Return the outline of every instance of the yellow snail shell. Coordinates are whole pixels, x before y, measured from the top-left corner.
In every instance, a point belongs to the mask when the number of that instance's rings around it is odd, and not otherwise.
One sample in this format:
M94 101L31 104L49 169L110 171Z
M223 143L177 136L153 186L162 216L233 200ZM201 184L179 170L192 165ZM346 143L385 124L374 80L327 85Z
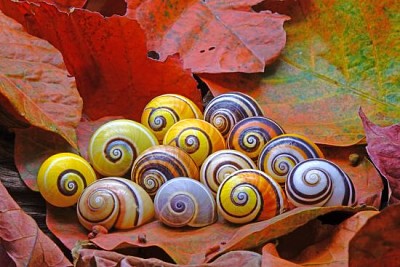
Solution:
M86 229L91 230L94 225L101 225L108 229L114 228L117 229L130 229L139 226L148 222L154 217L154 208L153 203L149 195L140 186L128 179L115 177L107 177L99 180L87 187L82 194L77 204L77 213L79 221Z
M287 196L290 202L297 206L351 206L355 204L355 188L349 176L338 166L332 162L324 159L309 159L297 164L290 172L287 178L285 188Z
M152 197L154 197L157 191L164 182L176 177L189 177L195 179L199 179L199 171L197 166L193 159L188 154L178 147L165 145L158 145L147 149L136 159L133 165L131 173L131 180L138 184Z
M261 150L258 160L258 168L268 174L280 184L284 184L289 171L298 163L311 158L322 158L324 157L322 152L317 145L307 138L303 136L295 134L283 134L271 139Z
M231 174L236 171L242 169L255 169L257 168L254 162L247 156L239 151L233 150L224 149L216 152L207 157L200 169L200 181L209 188L213 195L216 196L217 191L222 181Z
M171 127L167 132L162 143L165 145L170 145L178 147L188 153L194 160L197 166L200 166L208 156L214 152L225 148L225 141L220 132L208 122L198 119L186 119L178 122Z
M243 119L233 126L227 138L227 147L241 152L245 154L250 157L254 161L256 162L261 150L268 141L275 137L279 135L284 134L284 130L274 121L270 119L263 117L257 116Z
M264 116L263 110L256 100L248 95L238 92L232 92L219 95L211 100L206 107L204 113L204 119L209 122L220 131L225 139L230 131L235 124L245 118L255 116Z
M124 176L131 168L134 161L140 153L151 146L158 145L158 141L152 132L143 125L132 120L118 119L104 124L95 131L90 140L88 151L89 159L95 170L104 176Z
M76 204L80 195L85 188L96 180L96 175L92 167L84 158L72 153L60 153L53 155L45 160L40 167L37 178L38 189L45 200L53 206L62 207L68 207Z
M181 227L186 226L197 227L201 227L209 225L213 223L217 220L217 211L214 197L204 185L198 181L190 178L180 177L168 181L162 185L155 196L154 203L156 218L166 225L173 227Z
M284 192L279 184L272 178L263 172L258 170L246 169L242 169L233 173L222 182L218 190L216 198L218 210L223 217L228 221L239 224L249 223L249 222L266 220L282 213L287 209L287 200Z
M194 102L187 98L181 95L175 94L165 94L156 97L151 100L145 107L141 117L141 123L150 129L160 142L161 143L163 139L165 134L170 127L178 121L183 119L192 118L203 119L203 115L201 111Z

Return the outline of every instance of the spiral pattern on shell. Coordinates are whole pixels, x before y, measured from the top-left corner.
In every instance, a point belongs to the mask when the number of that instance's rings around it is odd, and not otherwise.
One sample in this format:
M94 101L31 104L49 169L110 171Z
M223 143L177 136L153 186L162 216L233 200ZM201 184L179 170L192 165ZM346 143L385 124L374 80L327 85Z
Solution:
M254 162L247 156L239 151L225 149L213 153L207 157L200 169L200 181L209 188L213 195L216 196L219 186L223 180L234 172L241 169L255 169L257 168Z
M303 136L295 134L283 134L271 139L261 150L258 160L258 168L270 175L280 184L284 184L287 176L291 169L298 163L311 158L322 158L324 157L322 152L317 145L307 138Z
M153 198L160 186L170 179L177 177L189 177L195 179L199 179L199 173L197 165L191 157L185 152L177 147L165 145L159 145L147 149L136 159L133 165L131 173L131 180L138 184Z
M275 137L279 135L284 134L284 130L274 121L270 119L263 117L257 116L243 119L233 126L227 138L227 147L241 152L245 154L250 157L254 161L256 162L261 150L268 141Z
M78 155L71 153L58 153L46 159L39 168L37 179L37 183L39 191L45 200L54 206L61 207L68 207L74 205L85 188L96 180L96 174L88 162Z
M217 219L217 211L215 201L213 196L203 184L193 179L184 177L180 177L168 181L160 188L155 197L154 202L156 217L163 223L172 227L181 227L185 226L198 227L202 227L214 223Z
M201 111L194 102L187 98L183 96L176 94L165 94L156 97L151 100L145 107L142 114L141 119L141 123L150 129L160 142L161 143L165 134L170 127L178 121L183 119L192 118L203 119L203 115Z
M287 202L286 197L281 187L276 181L266 174L258 170L241 169L233 173L222 182L218 190L216 198L218 210L225 219L233 223L241 224L269 219L284 212L287 208Z
M146 149L150 147L158 144L158 141L151 131L141 124L134 121L123 119L114 120L104 124L95 131L90 140L88 148L88 153L89 159L94 169L104 176L124 176L131 168L136 157Z
M82 194L77 204L77 213L79 221L86 229L90 230L95 225L101 225L108 229L114 228L117 229L130 229L148 222L154 217L154 207L150 196L137 184L125 178L111 177L107 177L99 180L87 187Z
M210 101L206 107L204 113L204 119L218 129L225 138L227 137L230 131L235 124L245 118L255 116L264 116L263 111L259 104L251 97L243 93L237 92L232 92L219 95Z
M287 196L290 202L297 206L337 206L341 205L346 206L352 206L355 202L355 189L351 180L345 172L338 166L332 162L324 159L308 159L298 164L292 169L287 178L285 188Z
M208 156L214 152L225 148L225 141L220 132L209 123L203 120L195 119L186 119L178 122L171 127L167 132L162 143L165 145L170 145L175 146L183 150L190 155L195 162L197 166L200 166Z

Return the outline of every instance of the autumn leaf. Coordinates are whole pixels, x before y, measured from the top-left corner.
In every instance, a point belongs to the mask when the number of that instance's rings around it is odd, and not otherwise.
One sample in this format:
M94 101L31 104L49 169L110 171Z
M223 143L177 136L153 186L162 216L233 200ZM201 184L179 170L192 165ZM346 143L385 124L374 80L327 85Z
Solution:
M23 211L8 193L4 186L0 183L0 212L0 241L1 245L0 252L0 261L3 266L71 266L71 264L54 242L51 241L38 227L35 221Z
M145 30L148 39L147 46L152 58L163 61L169 56L177 54L183 59L183 67L197 73L254 72L263 72L265 65L270 64L276 60L285 45L286 37L283 24L289 17L269 12L254 12L250 7L262 0L242 0L228 1L208 0L174 1L153 0L142 2L135 13L140 24Z
M398 265L400 257L400 241L399 237L400 223L400 204L397 203L382 210L380 213L368 220L362 228L358 231L350 242L349 249L349 266L394 266Z
M371 122L360 108L359 114L363 123L367 139L367 151L376 167L385 178L388 179L389 184L392 191L392 197L388 200L392 203L398 203L400 199L400 140L399 136L400 130L400 124L397 124L385 127L381 127Z
M280 123L287 132L306 135L316 143L343 146L356 144L364 139L364 132L357 113L360 105L372 120L381 125L392 125L400 116L399 97L400 71L396 62L400 62L400 51L398 25L399 2L390 0L378 1L369 0L365 1L346 0L288 1L292 4L278 10L296 17L285 25L287 36L286 46L278 61L267 68L263 74L201 74L200 76L210 88L213 94L217 95L229 91L240 91L250 94L258 100L264 109L266 116ZM280 4L285 5L285 1L267 0L262 7L274 9ZM300 5L297 9L294 5Z
M81 117L82 101L76 88L74 79L69 77L63 63L61 54L47 42L27 34L18 23L0 13L0 100L2 112L4 111L15 119L23 123L25 127L31 125L44 130L56 133L61 136L73 147L77 148L75 128Z
M69 13L61 12L54 6L44 3L13 2L6 0L0 0L0 8L4 13L19 21L32 34L37 35L53 44L62 54L66 65L69 71L75 78L80 93L84 101L84 112L90 119L95 120L105 116L121 116L139 121L143 108L153 97L166 93L174 93L187 96L200 106L201 102L201 94L197 87L197 83L190 72L182 70L181 62L176 58L170 58L165 62L157 62L148 58L144 33L136 21L123 16L114 16L107 18L98 13L76 8Z

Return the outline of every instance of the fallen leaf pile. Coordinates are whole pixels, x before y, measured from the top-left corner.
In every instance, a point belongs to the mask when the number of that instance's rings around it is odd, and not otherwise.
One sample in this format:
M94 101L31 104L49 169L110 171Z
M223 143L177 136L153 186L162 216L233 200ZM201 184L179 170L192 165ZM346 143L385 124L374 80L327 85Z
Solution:
M74 208L47 207L47 226L73 254L75 266L112 265L139 266L293 266L306 265L329 266L367 266L382 263L389 267L399 258L400 174L399 106L400 70L399 19L400 4L396 1L316 0L247 0L103 1L69 1L65 0L27 1L0 0L0 124L15 131L15 162L21 178L30 189L37 191L36 177L40 164L52 154L70 151L87 158L87 148L90 136L101 125L110 120L123 117L139 121L143 108L153 97L167 93L180 94L189 98L202 108L208 92L215 96L230 91L240 91L250 95L260 103L267 117L277 121L288 132L305 135L318 144L327 158L341 167L353 181L357 196L357 207L333 207L295 208L269 220L238 226L219 219L217 223L200 229L186 228L173 229L154 221L129 231L113 231L88 239L88 232L79 223ZM0 204L0 259L2 263L28 266L47 265L54 266L71 265L56 245L39 230L32 218L24 214L0 184L1 197Z

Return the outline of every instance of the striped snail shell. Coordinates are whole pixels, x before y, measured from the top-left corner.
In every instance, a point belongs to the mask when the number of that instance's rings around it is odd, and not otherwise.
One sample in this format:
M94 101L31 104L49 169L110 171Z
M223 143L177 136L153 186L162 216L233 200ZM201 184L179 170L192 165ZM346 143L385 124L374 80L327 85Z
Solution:
M140 186L128 179L115 177L107 177L99 180L87 187L83 192L77 204L77 213L79 222L87 229L91 230L94 225L101 225L108 229L114 228L117 229L130 229L148 222L154 217L154 208L153 203L149 195Z
M162 223L172 227L181 227L186 226L197 227L201 227L209 225L213 223L217 220L217 211L214 197L204 185L198 181L187 177L180 177L168 181L161 186L156 195L154 200L154 204L156 216Z
M193 159L184 151L178 147L165 145L157 145L149 148L142 153L134 162L131 173L131 180L138 184L152 197L154 197L157 191L162 184L171 179L177 177L189 177L195 179L199 179L199 171L197 166Z
M271 139L261 150L258 160L258 168L268 174L280 184L284 184L289 171L298 163L310 158L323 158L324 156L322 152L317 145L307 138L303 136L295 134L283 134Z
M45 200L53 206L62 207L67 207L75 205L77 203L78 199L82 192L87 186L96 181L96 174L92 167L84 158L72 153L58 153L47 158L40 167L37 178L37 183L39 191Z
M252 160L257 161L260 152L264 145L274 137L279 135L284 134L284 130L274 121L270 119L263 117L257 116L243 119L233 126L227 138L227 147L241 152L249 156Z
M162 143L165 145L170 145L178 147L182 149L190 155L195 161L197 166L200 166L208 156L214 152L225 148L225 141L220 132L208 122L198 119L186 119L178 122L171 127L167 132Z
M269 219L284 212L287 208L287 202L285 194L280 185L272 178L263 172L258 170L242 169L233 173L224 180L219 187L216 198L218 210L225 219L233 223L241 224Z
M203 115L201 111L195 103L189 99L181 95L175 94L166 94L155 97L145 106L141 118L141 123L150 129L161 143L165 134L170 127L178 121L183 119L192 118L203 119Z
M232 92L219 95L211 100L206 107L204 113L204 119L209 122L220 131L225 138L227 137L229 132L236 123L245 118L255 116L263 116L264 114L262 109L260 105L251 97L243 93L237 92Z
M257 168L254 162L247 156L239 151L233 150L224 149L213 153L209 156L206 159L202 165L200 171L200 181L209 188L213 195L216 196L217 191L220 185L224 179L234 172L241 169L255 169Z
M297 206L351 206L355 204L355 188L349 176L338 166L332 162L324 159L308 159L298 164L292 169L287 178L285 188L287 196L290 202Z
M151 146L158 145L158 141L152 132L143 125L132 120L118 119L104 124L95 131L90 140L88 150L89 159L95 170L104 176L124 176L131 168L134 161L140 153Z

